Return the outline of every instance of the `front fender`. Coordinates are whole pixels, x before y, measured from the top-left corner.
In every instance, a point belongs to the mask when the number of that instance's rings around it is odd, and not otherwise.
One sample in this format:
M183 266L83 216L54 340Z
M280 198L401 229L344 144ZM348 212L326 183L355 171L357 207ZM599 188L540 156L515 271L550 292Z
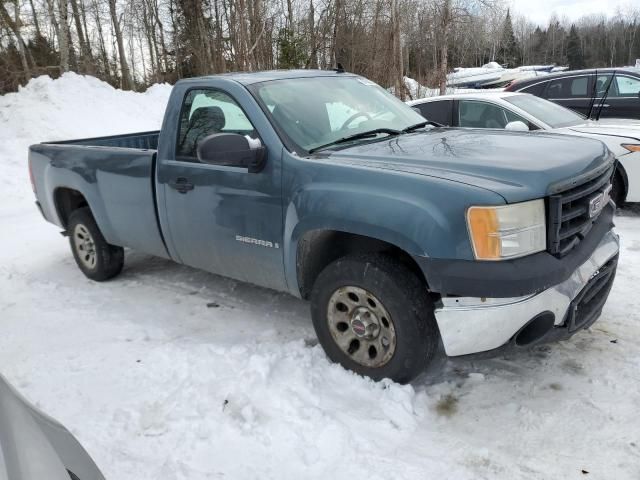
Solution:
M480 188L437 178L413 175L386 170L362 169L338 165L323 165L310 177L308 164L305 169L305 175L292 180L296 184L285 206L284 245L285 272L291 293L299 295L297 276L297 252L300 239L311 230L331 230L355 234L382 240L399 248L412 256L427 256L437 258L472 259L473 255L466 230L465 213L468 206L482 204L500 204L505 202L498 194Z

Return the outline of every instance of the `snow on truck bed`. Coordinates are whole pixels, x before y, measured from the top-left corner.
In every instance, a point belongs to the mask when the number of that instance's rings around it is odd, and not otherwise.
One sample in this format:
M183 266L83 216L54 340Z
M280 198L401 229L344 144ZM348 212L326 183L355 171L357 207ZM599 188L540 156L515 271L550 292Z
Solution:
M120 92L93 78L67 74L60 79L36 78L18 93L0 97L0 370L30 399L69 428L87 448L109 480L208 479L480 479L640 479L640 295L640 217L632 212L616 219L623 243L618 276L602 317L590 331L577 334L572 340L493 360L448 363L442 375L407 386L371 382L329 363L315 340L306 304L289 296L246 285L134 252L128 252L123 275L103 285L86 280L75 265L66 243L55 227L43 221L33 204L26 167L27 146L34 142L159 128L170 86L158 85L143 93Z

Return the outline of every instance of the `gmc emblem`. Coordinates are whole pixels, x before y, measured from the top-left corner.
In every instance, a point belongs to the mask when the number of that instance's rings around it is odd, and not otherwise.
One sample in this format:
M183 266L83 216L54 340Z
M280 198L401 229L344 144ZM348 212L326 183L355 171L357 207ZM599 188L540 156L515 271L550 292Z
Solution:
M588 208L589 218L597 217L603 209L608 203L610 199L610 194L612 186L611 184L606 187L604 191L599 193L591 198L589 201L589 210Z

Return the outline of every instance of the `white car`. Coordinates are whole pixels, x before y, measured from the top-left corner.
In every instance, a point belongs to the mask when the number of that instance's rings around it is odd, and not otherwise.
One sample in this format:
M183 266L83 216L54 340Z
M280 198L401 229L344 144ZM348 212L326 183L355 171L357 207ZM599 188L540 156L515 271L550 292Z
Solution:
M446 95L415 100L406 103L419 110L426 119L446 126L470 128L485 128L540 132L541 131L594 138L603 141L620 162L613 181L612 197L618 206L626 202L640 202L640 120L607 118L596 121L588 120L573 111L554 103L529 94L506 92L479 92Z

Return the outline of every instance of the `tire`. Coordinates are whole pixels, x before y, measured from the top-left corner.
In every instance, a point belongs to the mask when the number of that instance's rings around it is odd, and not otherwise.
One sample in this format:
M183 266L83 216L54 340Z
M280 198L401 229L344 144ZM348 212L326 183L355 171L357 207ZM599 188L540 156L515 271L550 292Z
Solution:
M623 208L625 201L625 186L624 181L620 172L616 172L613 179L612 186L611 194L611 198L615 203L617 208Z
M428 296L426 287L413 272L392 258L381 254L348 255L333 262L324 269L315 281L311 294L311 313L316 334L329 359L361 375L377 380L388 378L399 383L408 383L422 373L435 356L439 340L439 334L434 314L433 304Z
M114 277L121 272L124 264L124 249L107 243L99 229L88 206L74 211L70 215L67 230L71 248L76 263L85 276L94 281L105 281Z

